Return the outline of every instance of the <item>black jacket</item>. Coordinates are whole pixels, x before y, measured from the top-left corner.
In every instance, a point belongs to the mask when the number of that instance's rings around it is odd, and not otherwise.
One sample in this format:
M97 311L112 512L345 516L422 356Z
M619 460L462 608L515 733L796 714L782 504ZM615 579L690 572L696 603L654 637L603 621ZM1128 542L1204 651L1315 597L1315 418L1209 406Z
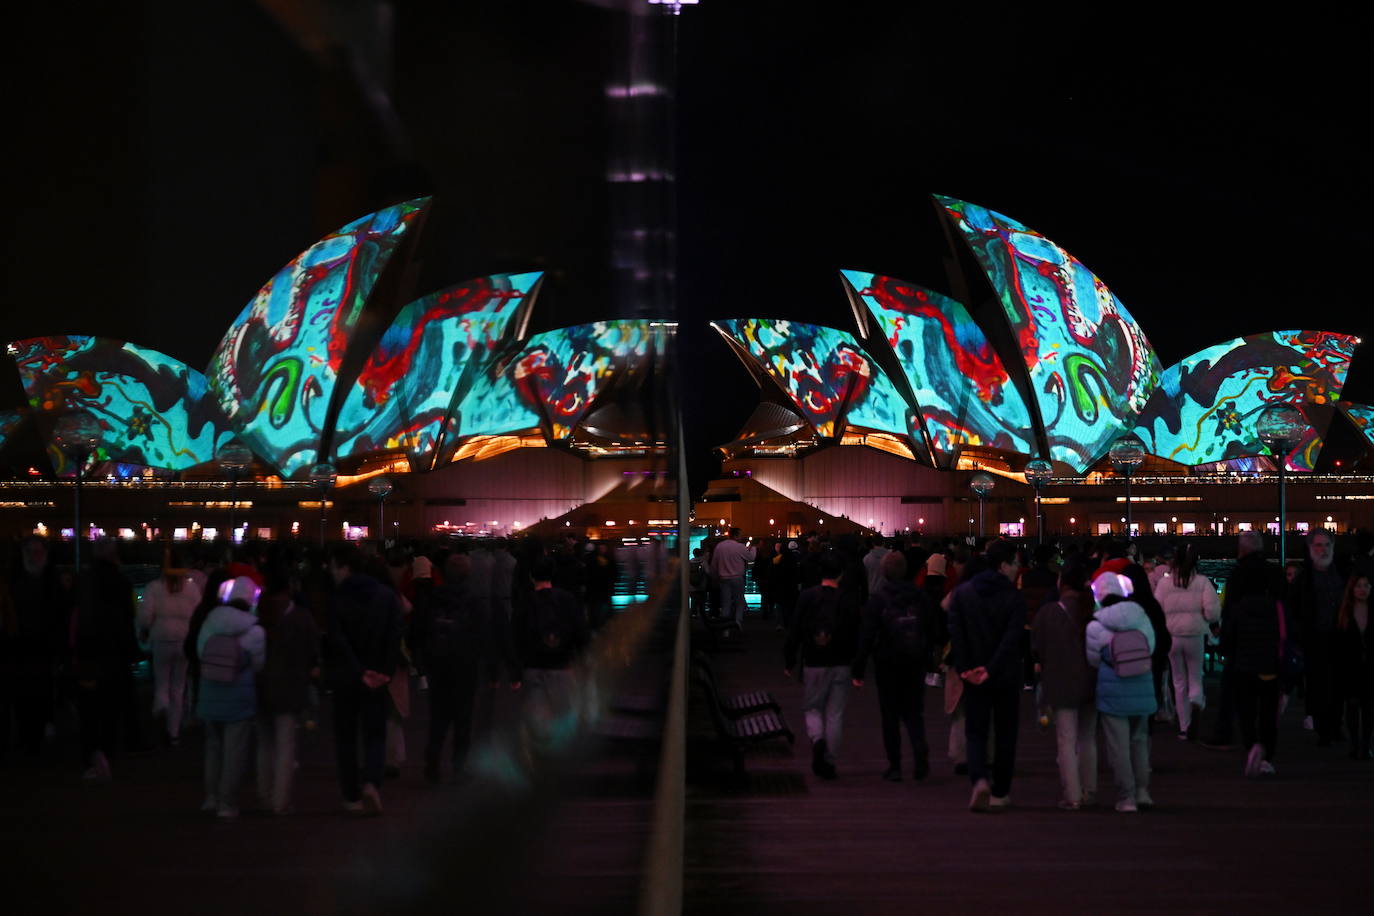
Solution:
M336 586L329 609L326 645L326 661L330 683L336 687L360 685L363 672L369 670L393 676L401 664L402 617L398 598L394 590L366 574L353 574Z
M263 712L274 715L298 713L306 707L311 674L320 653L320 630L304 605L288 601L287 606L266 631L266 658L263 668L255 677L260 707Z
M859 602L853 592L845 589L819 585L802 591L797 600L794 624L785 642L784 649L785 668L794 669L800 652L801 664L806 667L834 667L852 664L857 650L859 623Z
M538 589L516 601L513 611L512 628L517 667L545 669L565 669L574 662L589 642L590 632L584 608L578 598L567 590L555 586L545 589ZM521 680L521 672L517 670L511 674L511 681Z
M1239 559L1227 582L1222 610L1221 631L1221 648L1230 671L1252 674L1278 674L1280 634L1278 615L1286 584L1281 571L1258 554L1249 554Z
M985 570L955 589L950 598L948 621L951 645L950 663L958 673L985 666L989 676L985 686L1019 687L1023 676L1020 643L1025 626L1026 612L1025 602L1011 581L996 570Z
M918 666L924 671L930 667L936 651L943 647L948 638L945 629L943 613L931 602L924 591L915 587L910 581L885 579L863 610L857 652L852 667L852 676L856 679L863 679L870 654L880 668L889 665ZM902 607L913 607L931 655L923 660L913 660L897 652L891 644L885 621L889 612Z

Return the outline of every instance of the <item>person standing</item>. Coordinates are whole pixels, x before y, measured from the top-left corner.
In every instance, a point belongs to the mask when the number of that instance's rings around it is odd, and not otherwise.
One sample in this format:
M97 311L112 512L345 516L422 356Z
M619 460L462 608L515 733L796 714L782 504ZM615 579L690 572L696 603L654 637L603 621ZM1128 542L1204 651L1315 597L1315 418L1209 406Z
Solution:
M136 637L133 586L119 568L114 541L102 538L93 545L91 565L82 573L78 585L79 598L71 624L71 652L76 704L80 717L80 736L85 780L107 782L111 775L107 754L113 750L113 737L118 733L121 718L125 718L125 746L136 747L139 743L136 726L137 709L126 708L133 703L132 665L139 653Z
M1014 548L1005 540L992 541L985 553L987 567L954 590L948 608L951 643L950 664L963 683L962 701L964 706L968 773L973 786L970 809L976 812L1005 810L1010 804L1010 790L1013 777L1023 672L1020 647L1025 625L1026 605L1015 587L1019 566ZM990 768L987 750L990 725L995 733L995 754Z
M563 731L554 728L574 715L576 680L572 667L588 644L590 633L584 609L573 593L553 585L556 565L549 557L540 557L531 567L530 573L533 589L516 606L512 622L512 630L517 659L517 670L509 674L512 688L525 690L524 713L537 741L548 743Z
M1116 811L1127 814L1155 806L1149 788L1151 773L1148 719L1158 708L1152 676L1152 658L1155 648L1155 631L1141 605L1130 599L1135 587L1127 575L1100 569L1092 582L1092 592L1098 607L1085 631L1085 656L1089 665L1097 669L1095 700L1116 785Z
M1298 575L1289 592L1288 604L1301 632L1297 635L1304 651L1307 710L1318 737L1318 746L1330 746L1340 733L1340 702L1335 680L1335 641L1336 619L1346 587L1346 576L1335 560L1334 536L1323 528L1311 532L1308 537L1309 566Z
M310 612L293 601L290 575L285 567L274 563L265 569L266 591L259 604L258 615L266 635L266 660L257 680L258 696L257 733L257 786L262 805L278 816L290 813L295 764L296 732L299 717L307 706L311 675L318 661L321 633Z
M732 527L727 538L717 543L711 557L711 571L719 584L720 604L720 615L722 619L732 619L742 628L746 609L745 594L745 572L757 556L753 545L739 542L740 532L739 527Z
M859 619L859 606L853 590L839 587L844 563L836 552L828 552L820 558L821 583L803 591L797 601L796 620L784 644L784 674L791 679L799 658L802 666L804 720L813 751L812 770L821 779L833 780L838 776L835 763L843 733L843 721L853 662L856 654Z
M265 635L253 613L261 590L251 578L243 576L227 580L220 592L221 603L208 613L195 638L200 675L196 714L206 725L204 778L206 797L201 810L215 813L220 819L231 820L239 817L238 800L256 713L255 677L265 663Z
M151 648L154 683L153 714L164 718L167 740L175 747L179 742L186 701L188 661L183 650L191 617L202 600L201 586L189 575L180 550L169 550L165 556L162 576L148 584L138 609L138 628Z
M923 712L925 672L931 668L934 650L944 645L943 618L925 594L907 579L906 557L893 550L883 557L881 567L883 578L864 609L857 653L851 669L852 686L862 689L868 657L874 658L884 748L889 764L882 778L892 782L901 782L901 726L905 725L913 759L913 778L919 782L930 774L929 755Z
M335 699L335 745L340 784L346 811L376 815L382 812L380 793L385 771L386 727L389 704L387 686L401 663L402 618L397 594L389 587L361 572L362 559L357 548L347 544L336 547L330 561L330 573L335 586L326 627L326 663ZM360 773L358 754L359 731L362 739L363 763Z
M1371 735L1374 731L1374 627L1370 626L1369 615L1371 580L1365 573L1351 576L1337 619L1335 654L1337 684L1344 703L1346 726L1351 743L1350 756L1352 760L1363 761L1371 758Z
M862 557L862 561L866 577L867 593L871 597L883 583L885 577L882 568L882 559L891 551L879 534L873 537L868 550Z
M1081 557L1065 564L1059 578L1057 599L1041 607L1032 625L1031 646L1038 663L1042 702L1051 709L1056 732L1057 760L1061 788L1060 809L1072 811L1095 800L1097 785L1097 710L1095 700L1096 675L1086 658L1086 629L1095 608L1087 583L1087 568Z
M1197 571L1197 552L1195 547L1185 544L1178 549L1166 572L1154 579L1154 594L1164 611L1167 629L1172 641L1169 659L1180 740L1193 739L1207 701L1203 684L1203 661L1205 637L1209 626L1220 619L1220 600L1210 580Z
M28 754L37 755L41 751L47 725L53 720L56 683L55 672L67 659L71 598L50 558L46 539L31 534L21 541L19 559L9 580L12 632L8 635L13 714L18 748Z

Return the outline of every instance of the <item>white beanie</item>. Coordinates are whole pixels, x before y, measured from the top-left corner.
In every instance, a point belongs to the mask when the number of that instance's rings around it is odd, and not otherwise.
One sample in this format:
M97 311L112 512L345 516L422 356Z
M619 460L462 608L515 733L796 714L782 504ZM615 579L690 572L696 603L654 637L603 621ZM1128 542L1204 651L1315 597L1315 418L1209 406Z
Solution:
M1115 595L1128 598L1133 592L1133 584L1127 576L1119 573L1108 571L1101 571L1092 581L1091 587L1094 597L1099 605L1103 603L1108 596Z
M241 576L224 581L220 588L219 598L226 605L236 600L241 600L246 603L250 612L256 608L261 589L252 579L246 576Z

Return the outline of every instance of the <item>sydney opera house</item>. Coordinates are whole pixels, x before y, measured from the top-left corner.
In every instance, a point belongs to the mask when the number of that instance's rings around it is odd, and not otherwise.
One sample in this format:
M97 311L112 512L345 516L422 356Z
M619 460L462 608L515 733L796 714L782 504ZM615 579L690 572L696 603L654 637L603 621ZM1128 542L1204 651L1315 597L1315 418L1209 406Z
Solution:
M511 533L544 524L600 534L648 534L677 522L665 459L673 432L664 412L677 326L672 320L612 320L529 334L541 273L481 276L403 304L401 278L430 201L420 198L367 215L326 236L271 277L228 328L203 370L131 342L71 334L11 341L6 348L29 406L0 414L0 461L8 477L8 531L57 524L62 492L80 469L96 486L93 522L140 535L143 528L208 529L226 503L226 468L236 480L232 506L249 536L282 537L339 499L331 524L363 532L373 518L366 482L384 474L395 489L390 526L412 535L429 532ZM1303 329L1252 333L1206 347L1165 369L1140 324L1102 281L1056 243L1009 217L961 200L936 196L952 245L951 296L882 274L841 270L851 312L844 328L765 318L721 319L712 324L759 385L759 403L735 439L720 446L724 470L696 505L699 520L791 535L827 524L887 531L964 532L974 518L969 471L1001 476L983 503L994 531L1031 533L1026 463L1038 457L1051 463L1043 521L1051 530L1084 534L1124 531L1124 501L1108 451L1126 435L1137 437L1145 453L1131 501L1138 530L1184 534L1274 527L1272 492L1261 484L1278 465L1294 473L1294 527L1355 528L1370 479L1321 465L1322 445L1333 423L1347 423L1374 438L1374 408L1340 399L1358 339L1337 330ZM1259 412L1278 403L1298 409L1303 429L1277 456L1258 437ZM231 441L252 451L247 469L224 461ZM144 517L150 487L166 494L156 522ZM71 417L88 417L86 442L73 442Z

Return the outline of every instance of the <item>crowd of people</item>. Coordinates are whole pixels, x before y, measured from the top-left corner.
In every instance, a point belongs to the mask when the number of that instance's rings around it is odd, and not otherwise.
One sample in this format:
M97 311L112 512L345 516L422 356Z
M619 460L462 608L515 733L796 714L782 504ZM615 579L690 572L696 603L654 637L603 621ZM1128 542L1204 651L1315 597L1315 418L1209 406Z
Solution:
M55 743L63 709L77 714L81 778L94 784L112 781L111 755L179 745L189 724L204 732L204 811L230 821L239 815L250 760L255 759L258 809L280 815L291 813L298 729L317 728L324 696L331 704L336 771L344 809L363 814L382 813L381 788L406 761L404 721L411 713L411 686L429 691L423 775L431 783L466 778L480 683L520 692L522 712L534 728L567 712L572 668L595 630L609 619L618 571L614 550L571 537L552 545L533 538L409 544L386 551L345 542L319 551L297 542L243 545L217 557L208 548L189 555L174 545L163 550L157 576L137 590L113 540L97 541L79 572L53 562L48 541L33 535L23 540L0 588L0 759L37 759ZM146 658L151 670L154 735L148 734L133 671Z
M1125 813L1151 807L1151 744L1171 723L1179 740L1214 750L1244 750L1243 775L1260 779L1276 775L1278 721L1294 696L1302 695L1306 726L1322 748L1344 741L1351 759L1370 760L1374 693L1374 634L1367 622L1372 576L1364 564L1336 560L1334 535L1322 529L1307 537L1307 557L1281 568L1266 558L1262 535L1241 533L1237 559L1220 592L1200 570L1196 542L1185 539L1142 557L1137 544L1106 538L1026 549L999 538L977 544L849 536L743 540L738 529L696 551L691 572L692 603L697 612L742 622L743 569L751 563L762 616L783 631L784 674L802 678L802 711L817 777L835 779L849 691L865 686L868 662L874 662L887 781L903 780L901 729L905 728L917 781L931 772L922 695L928 685L943 686L944 711L951 717L949 757L972 784L971 810L996 812L1009 806L1023 695L1033 690L1041 724L1055 730L1061 809L1071 811L1096 803L1099 734L1115 784L1115 809ZM1203 671L1218 659L1222 670L1210 730L1201 724L1208 704Z

